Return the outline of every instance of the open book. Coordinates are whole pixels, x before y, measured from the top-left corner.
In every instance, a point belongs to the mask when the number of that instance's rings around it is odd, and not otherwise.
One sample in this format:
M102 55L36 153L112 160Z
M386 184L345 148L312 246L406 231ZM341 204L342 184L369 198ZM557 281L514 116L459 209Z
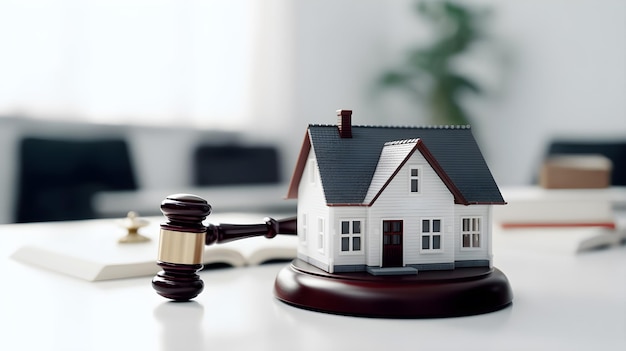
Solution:
M125 234L124 229L117 226L114 220L100 220L50 223L46 224L46 234L43 240L21 247L10 256L15 260L89 281L95 281L155 275L161 268L155 264L158 253L159 225L163 218L153 218L147 227L141 229L139 233L151 239L149 242L120 244L116 240ZM294 235L279 235L272 239L257 237L204 247L203 263L207 265L224 264L236 267L261 264L268 261L292 259L296 257L298 238ZM239 223L261 223L262 217L251 219L250 215L234 215L231 220L224 220L220 222Z

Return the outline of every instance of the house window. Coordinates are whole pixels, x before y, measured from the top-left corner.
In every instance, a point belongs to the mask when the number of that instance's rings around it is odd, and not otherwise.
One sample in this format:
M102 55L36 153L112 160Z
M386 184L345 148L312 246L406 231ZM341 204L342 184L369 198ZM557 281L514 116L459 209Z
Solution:
M341 244L341 252L361 252L362 248L362 242L363 234L362 221L358 220L343 220L340 222Z
M481 244L480 236L481 232L481 219L478 217L472 217L468 218L462 218L462 248L479 248Z
M441 229L442 227L440 219L423 219L421 227L421 249L424 251L436 251L442 249L441 234Z
M304 243L306 242L307 238L307 216L306 214L302 214L300 220L300 232L298 233L300 237L301 242Z
M421 169L418 167L410 167L409 170L409 183L410 193L415 194L420 193L421 181L420 176L421 178Z
M324 222L324 218L318 218L318 250L322 252L324 251L325 231Z

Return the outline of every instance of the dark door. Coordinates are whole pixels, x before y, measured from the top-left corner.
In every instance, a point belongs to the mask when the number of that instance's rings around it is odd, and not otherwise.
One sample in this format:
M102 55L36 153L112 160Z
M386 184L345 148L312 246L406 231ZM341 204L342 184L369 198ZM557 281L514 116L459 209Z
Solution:
M403 220L389 220L387 221L383 221L383 267L401 267L403 263Z

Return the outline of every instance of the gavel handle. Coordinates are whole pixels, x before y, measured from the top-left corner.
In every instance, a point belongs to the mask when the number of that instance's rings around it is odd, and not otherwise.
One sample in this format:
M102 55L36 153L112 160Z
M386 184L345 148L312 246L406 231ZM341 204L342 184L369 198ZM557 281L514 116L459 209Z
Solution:
M208 224L205 242L206 245L211 245L215 243L224 243L245 238L260 236L264 236L267 238L273 238L278 234L297 235L297 222L295 217L278 220L272 218L266 217L264 224L222 224L218 225Z

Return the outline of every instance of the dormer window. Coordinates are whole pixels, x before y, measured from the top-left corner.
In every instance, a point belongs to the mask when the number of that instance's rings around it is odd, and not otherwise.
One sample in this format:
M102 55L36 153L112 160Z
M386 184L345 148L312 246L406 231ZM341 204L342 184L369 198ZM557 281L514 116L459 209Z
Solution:
M410 193L412 194L416 194L420 193L421 187L421 170L419 167L413 166L409 168L409 185Z

